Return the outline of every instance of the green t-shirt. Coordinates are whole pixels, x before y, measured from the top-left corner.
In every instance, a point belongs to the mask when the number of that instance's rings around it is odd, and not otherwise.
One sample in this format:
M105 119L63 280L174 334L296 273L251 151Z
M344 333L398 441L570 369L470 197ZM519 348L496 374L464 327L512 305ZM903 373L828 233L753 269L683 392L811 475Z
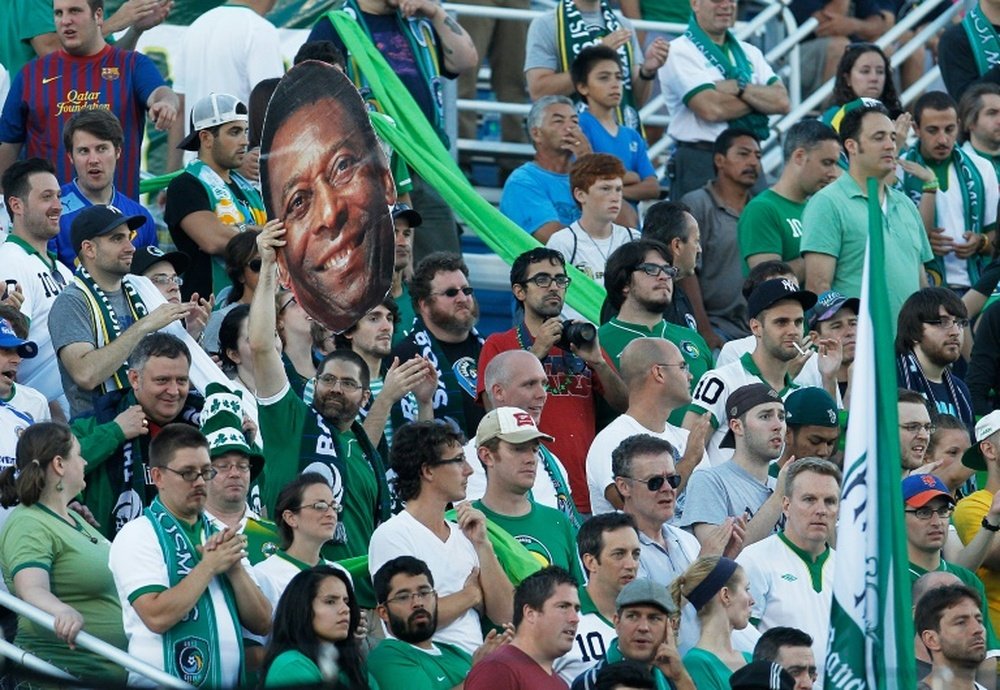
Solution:
M295 650L288 650L276 657L269 668L263 687L275 687L321 685L324 679L317 665L311 660L300 652ZM352 690L353 686L342 671L337 678L336 687L346 690ZM369 672L368 677L369 690L380 690L380 686Z
M786 262L800 257L800 241L802 233L801 217L806 204L793 201L769 189L755 197L748 203L740 217L738 225L738 238L743 264L743 272L746 276L749 271L747 257L757 254L778 254L781 260Z
M951 563L941 559L940 564L937 571L951 573L958 577L964 584L978 592L981 602L981 611L987 638L987 649L992 650L1000 648L1000 641L994 631L989 612L988 602L982 581L971 571L959 565ZM915 583L920 577L928 572L928 571L909 562L909 571L911 579L911 584Z
M377 680L379 687L410 690L449 690L464 681L471 667L472 659L468 653L453 645L435 642L433 650L426 650L392 638L388 638L381 641L368 655L368 666L370 674Z
M615 318L600 327L598 332L601 345L604 350L612 359L616 367L620 370L620 359L622 351L632 340L642 337L661 337L676 345L689 366L692 377L690 386L692 391L704 373L714 367L711 350L700 334L696 331L664 320L652 328L638 324L628 323ZM681 426L689 405L674 410L667 420L674 426Z
M578 554L575 531L564 513L550 507L532 503L532 509L527 515L514 517L499 514L486 507L481 500L473 501L473 506L482 511L484 515L510 534L532 554L544 566L557 565L566 569L582 584L586 582Z
M647 21L658 21L685 24L689 21L691 10L690 3L683 0L640 0L640 16Z
M8 70L11 81L26 63L35 58L36 54L30 43L31 38L56 31L53 16L53 6L51 0L7 0L0 15L0 63Z
M394 327L392 341L392 345L395 346L407 336L413 330L413 322L415 318L415 313L409 291L408 285L404 282L400 296L394 299L399 310L399 318Z
M77 610L84 618L85 624L83 630L122 650L128 649L123 626L122 611L113 578L108 565L110 542L80 518L74 516L75 524L71 525L41 504L19 506L12 511L0 532L0 565L5 583L11 592L15 592L13 578L21 569L40 568L48 573L51 591L63 602ZM50 632L20 617L16 640L20 647L83 679L109 681L116 685L124 685L127 676L122 668L89 651L79 648L71 650Z
M727 665L714 654L703 649L693 648L683 657L683 663L689 674L697 690L729 690L730 686L729 680L733 672ZM752 660L752 656L744 651L743 655L748 663Z

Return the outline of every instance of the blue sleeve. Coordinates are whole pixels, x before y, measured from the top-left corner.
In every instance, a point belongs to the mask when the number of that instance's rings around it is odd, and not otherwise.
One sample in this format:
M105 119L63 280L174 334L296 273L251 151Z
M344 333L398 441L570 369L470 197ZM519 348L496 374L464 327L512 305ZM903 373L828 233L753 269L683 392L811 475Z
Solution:
M313 26L308 36L307 42L320 41L330 41L338 45L342 45L339 35L335 32L331 21L324 15Z
M133 89L141 104L145 107L151 94L158 88L166 83L153 61L143 54L137 54L134 66Z
M648 148L646 142L638 131L630 130L634 133L634 137L637 144L637 150L634 157L634 168L641 179L645 179L656 174L648 154Z
M25 70L21 69L14 77L0 116L0 142L9 143L24 143L26 136L27 110L23 104L24 81Z
M551 221L559 221L558 211L547 194L545 188L537 182L533 185L526 175L515 178L511 176L504 187L500 204L500 211L526 231L532 234L544 224Z
M74 251L73 253L70 232L70 222L64 224L62 218L60 220L60 231L58 235L50 240L48 244L48 250L56 253L60 262L70 268L70 270L75 270L74 261L76 255Z

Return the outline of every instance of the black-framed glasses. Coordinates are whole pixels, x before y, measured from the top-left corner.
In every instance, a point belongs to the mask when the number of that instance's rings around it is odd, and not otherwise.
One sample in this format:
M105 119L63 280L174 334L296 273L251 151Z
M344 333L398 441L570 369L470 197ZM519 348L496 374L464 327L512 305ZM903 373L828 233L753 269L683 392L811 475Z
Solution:
M431 466L440 466L452 464L458 464L466 462L466 458L464 452L462 454L455 456L451 458L443 458L439 460L433 462L427 463Z
M678 273L678 269L668 264L659 264L651 262L645 262L636 266L632 272L641 271L651 277L658 277L661 273L672 279L676 277Z
M450 298L455 298L460 293L466 296L472 296L474 293L474 288L471 286L465 286L461 288L454 287L438 292L431 292L430 296L444 296Z
M167 466L161 468L179 476L185 481L189 483L194 483L199 477L207 482L215 478L219 471L214 467L208 467L202 470L192 468L181 471L176 470Z
M649 491L654 492L661 490L664 484L668 484L671 488L676 490L679 486L681 482L681 477L677 474L671 474L667 475L657 475L644 479L640 479L626 476L622 476L623 479L633 481L645 486Z
M175 275L156 274L148 278L155 284L160 285L166 285L173 284L179 286L183 285L183 277Z
M549 288L554 282L558 288L566 288L571 284L572 280L570 277L564 274L559 274L554 276L548 273L539 273L524 280L524 284L531 283L541 288Z
M945 330L949 330L956 325L960 330L964 330L970 323L969 319L963 318L957 318L945 316L935 319L924 320L923 323L929 325L941 328Z
M293 295L278 309L277 314L279 316L292 304L297 302L297 298Z
M943 519L946 519L950 517L953 511L951 504L935 509L925 506L914 509L908 509L904 511L915 516L919 520L925 521L930 520L934 514Z
M247 266L251 271L255 273L259 273L261 269L262 265L262 259L258 257L250 261Z
M678 363L658 363L654 366L671 367L676 367L680 369L684 373L690 372L690 364L686 361Z
M400 604L405 606L410 604L413 600L428 601L437 595L436 589L430 588L421 588L413 592L402 592L386 599L385 604L392 603Z
M932 423L926 423L912 422L905 424L899 424L900 428L911 434L916 434L922 431L926 432L929 435L933 435L936 431L936 426Z
M300 510L306 508L314 510L320 513L325 513L331 509L338 514L342 513L343 509L342 505L337 503L320 500L309 504L304 504L299 506L294 510Z
M318 381L331 388L335 387L339 384L342 390L346 392L353 392L361 389L361 384L353 379L343 378L339 378L330 374L324 374L316 377Z

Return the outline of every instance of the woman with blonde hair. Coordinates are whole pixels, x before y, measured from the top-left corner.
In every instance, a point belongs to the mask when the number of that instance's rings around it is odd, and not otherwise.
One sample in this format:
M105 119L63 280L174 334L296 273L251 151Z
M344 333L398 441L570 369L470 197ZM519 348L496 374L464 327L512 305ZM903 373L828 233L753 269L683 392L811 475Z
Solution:
M691 603L697 612L701 630L697 644L683 657L683 663L698 690L729 690L731 674L751 661L751 655L739 652L733 648L731 639L733 631L745 629L749 623L753 599L750 593L749 581L742 567L730 558L716 556L699 558L674 580L670 587L671 594L678 607L682 607L682 598Z
M110 542L96 529L68 508L68 504L84 489L86 461L80 456L80 445L66 424L54 422L43 422L29 426L18 440L15 465L7 468L0 475L0 501L4 507L17 506L8 517L0 534L0 566L7 588L18 597L54 616L54 634L24 618L20 619L16 638L19 646L86 681L123 685L126 678L122 668L91 652L73 647L77 633L84 630L121 649L126 648L121 606L108 564Z

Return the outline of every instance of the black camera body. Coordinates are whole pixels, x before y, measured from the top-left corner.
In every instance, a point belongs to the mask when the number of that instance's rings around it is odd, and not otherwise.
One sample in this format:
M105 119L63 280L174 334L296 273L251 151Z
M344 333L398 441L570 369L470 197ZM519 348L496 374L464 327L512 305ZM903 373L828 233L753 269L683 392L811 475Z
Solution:
M571 320L564 320L562 323L562 332L560 338L555 345L570 353L572 344L578 347L587 345L595 340L597 336L597 329L593 324L585 322L575 322Z

